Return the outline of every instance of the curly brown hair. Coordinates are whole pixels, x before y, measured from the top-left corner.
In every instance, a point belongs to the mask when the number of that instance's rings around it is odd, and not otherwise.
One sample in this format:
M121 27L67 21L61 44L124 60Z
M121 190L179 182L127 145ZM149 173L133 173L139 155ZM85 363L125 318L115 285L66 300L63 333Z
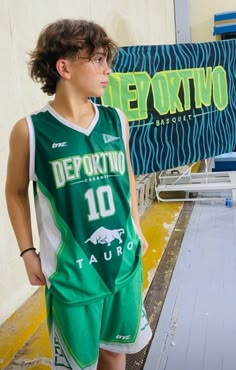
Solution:
M75 58L82 49L86 49L90 57L96 49L101 47L106 50L109 64L117 51L117 45L108 36L104 28L97 24L91 21L67 19L61 19L46 26L41 32L39 36L35 50L29 53L30 57L29 64L28 62L30 76L33 80L42 84L42 90L48 95L53 95L56 90L56 86L60 76L57 71L56 66L57 60L61 58Z

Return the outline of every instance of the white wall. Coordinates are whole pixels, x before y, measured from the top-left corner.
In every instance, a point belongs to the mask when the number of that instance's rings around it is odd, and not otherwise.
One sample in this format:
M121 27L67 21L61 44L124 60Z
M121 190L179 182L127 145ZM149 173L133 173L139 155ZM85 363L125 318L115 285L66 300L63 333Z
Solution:
M174 9L173 0L122 0L116 1L110 0L65 0L0 0L0 79L1 84L0 95L1 108L0 129L0 243L0 269L1 273L0 286L0 325L31 295L34 290L29 284L24 268L23 262L20 258L18 249L13 232L11 228L6 209L4 191L8 150L9 135L14 123L22 117L44 105L48 98L41 93L40 87L31 81L28 75L26 64L28 51L34 48L38 34L44 25L59 18L70 17L91 19L103 25L120 46L143 44L154 44L175 43ZM38 242L36 225L34 229L35 243Z
M221 0L197 0L199 1L194 0L190 0L190 14L191 30L192 42L202 42L215 41L217 37L213 36L214 18L214 14L219 13L232 11L236 11L236 0L229 0L225 1Z

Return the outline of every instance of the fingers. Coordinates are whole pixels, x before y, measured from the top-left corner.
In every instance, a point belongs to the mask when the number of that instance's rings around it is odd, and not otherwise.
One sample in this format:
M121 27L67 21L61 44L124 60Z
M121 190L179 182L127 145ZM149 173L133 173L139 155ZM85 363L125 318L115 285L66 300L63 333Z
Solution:
M35 285L46 285L46 281L44 276L42 277L40 277L35 275L31 277L29 277L30 284L34 286Z
M144 256L147 251L148 247L148 246L144 247L143 246L143 251L142 255Z
M46 285L46 281L45 277L41 271L32 271L28 272L28 277L31 285Z
M143 240L142 241L142 255L144 256L147 250L149 245L148 244L147 240L145 239Z

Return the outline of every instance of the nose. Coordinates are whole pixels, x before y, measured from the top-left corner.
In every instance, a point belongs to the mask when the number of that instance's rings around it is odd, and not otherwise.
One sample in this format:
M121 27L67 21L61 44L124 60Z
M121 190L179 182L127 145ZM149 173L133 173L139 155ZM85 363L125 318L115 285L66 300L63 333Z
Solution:
M105 69L104 67L104 72L106 75L110 75L112 71L112 68L110 66L107 62L106 60Z
M106 73L108 75L110 75L111 74L112 70L109 66Z

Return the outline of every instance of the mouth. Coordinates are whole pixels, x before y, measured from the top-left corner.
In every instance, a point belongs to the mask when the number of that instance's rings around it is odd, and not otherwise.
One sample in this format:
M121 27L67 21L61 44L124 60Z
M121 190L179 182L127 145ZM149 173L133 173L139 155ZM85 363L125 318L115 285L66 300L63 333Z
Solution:
M104 81L102 82L101 83L101 84L104 88L107 87L108 83L108 81Z

